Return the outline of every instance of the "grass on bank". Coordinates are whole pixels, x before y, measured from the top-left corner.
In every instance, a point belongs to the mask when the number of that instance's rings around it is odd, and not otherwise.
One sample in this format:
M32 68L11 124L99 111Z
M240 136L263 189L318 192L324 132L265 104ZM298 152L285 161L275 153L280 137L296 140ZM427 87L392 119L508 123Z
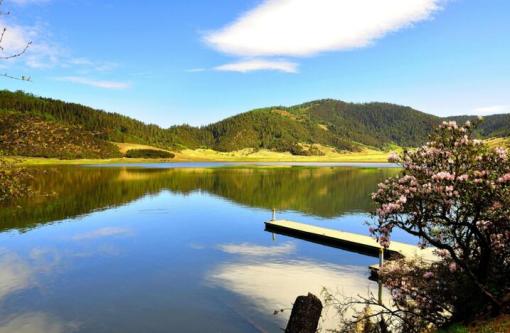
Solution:
M455 324L445 329L439 331L436 333L506 333L510 332L510 315L502 315L493 319L485 321L475 322L468 325Z
M203 149L191 150L187 149L179 152L175 152L175 157L170 159L166 158L147 159L145 158L121 158L99 159L85 159L63 160L52 158L24 157L11 157L16 160L22 165L78 165L128 163L187 162L370 162L374 163L381 162L387 162L388 152L373 150L368 149L360 152L339 153L333 152L327 153L323 156L298 156L288 153L265 150L254 151L251 149L245 149L233 152L220 152L208 149Z
M397 146L388 146L385 151L373 149L369 147L365 147L359 152L337 152L334 148L318 145L313 145L319 148L324 155L320 156L309 156L293 155L288 152L277 152L264 149L255 150L257 149L248 148L231 152L221 152L210 149L185 149L178 152L174 152L153 146L129 143L120 143L112 142L118 147L120 152L123 154L130 150L157 150L175 154L175 158L128 158L90 159L80 159L62 160L55 158L19 157L14 158L24 165L75 165L98 164L133 163L141 163L180 162L358 162L377 163L386 162L390 151L401 151L402 148ZM510 138L494 138L486 140L489 146L494 148L499 146L510 147Z
M501 147L510 148L510 137L506 137L502 138L491 138L484 141L492 148Z

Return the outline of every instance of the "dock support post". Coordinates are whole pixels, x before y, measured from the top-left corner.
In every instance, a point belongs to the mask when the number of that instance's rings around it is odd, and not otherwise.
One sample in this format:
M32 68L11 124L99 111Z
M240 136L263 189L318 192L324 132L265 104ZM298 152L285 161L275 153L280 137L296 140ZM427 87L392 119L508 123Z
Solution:
M382 267L384 263L384 249L385 248L381 247L379 253L379 268L383 268Z
M379 272L380 272L384 264L384 249L385 248L381 247L379 253ZM381 304L382 304L382 282L379 276L378 279L378 303Z
M275 208L273 208L272 213L272 221L275 221L275 215L276 213Z

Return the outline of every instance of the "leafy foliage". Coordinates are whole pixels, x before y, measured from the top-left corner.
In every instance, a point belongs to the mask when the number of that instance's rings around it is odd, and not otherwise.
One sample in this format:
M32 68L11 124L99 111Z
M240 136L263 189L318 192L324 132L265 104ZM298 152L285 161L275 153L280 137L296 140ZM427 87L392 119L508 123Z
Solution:
M165 151L161 150L149 149L131 149L126 152L125 156L129 158L171 158L175 157L175 154Z
M64 159L87 158L96 158L121 157L117 147L110 143L99 138L91 132L85 131L79 126L67 125L43 118L43 117L29 113L9 112L0 112L0 148L7 154L11 155L41 157L56 157Z

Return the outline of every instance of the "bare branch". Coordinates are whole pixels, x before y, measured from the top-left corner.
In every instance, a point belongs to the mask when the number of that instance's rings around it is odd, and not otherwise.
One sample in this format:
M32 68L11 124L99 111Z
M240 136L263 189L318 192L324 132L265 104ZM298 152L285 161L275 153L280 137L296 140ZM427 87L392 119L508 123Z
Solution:
M16 58L21 56L26 53L29 48L32 44L32 41L29 41L22 50L16 53L7 55L0 55L0 60L6 60ZM0 74L0 76L11 79L28 82L31 82L31 77L23 75L19 76L14 76L4 73L5 74ZM0 36L0 51L2 52L6 51L2 45L7 29L6 27L3 27ZM0 16L5 16L10 15L10 12L4 12L0 9ZM3 0L0 0L0 8L3 4Z
M14 58L19 57L25 53L31 45L33 43L31 42L32 41L28 42L24 48L24 49L19 52L18 53L6 56L0 56L0 60L6 60ZM2 35L3 37L3 34ZM3 48L2 49L3 51Z
M0 39L0 50L4 51L3 50L5 49L1 46L1 44L3 41L4 35L5 37L5 33L7 30L8 29L4 27L1 34Z
M4 74L0 74L0 76L11 79L22 81L28 82L32 82L32 80L30 76L25 76L23 75L18 77L9 75L10 74L5 73Z

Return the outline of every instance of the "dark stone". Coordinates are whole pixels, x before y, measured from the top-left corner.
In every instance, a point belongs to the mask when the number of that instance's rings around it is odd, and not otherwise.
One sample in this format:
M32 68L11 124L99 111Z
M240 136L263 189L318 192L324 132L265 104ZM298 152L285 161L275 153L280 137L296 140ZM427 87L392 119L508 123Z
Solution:
M314 295L309 292L307 296L298 296L293 306L290 318L285 331L287 333L315 333L317 329L323 307L321 301Z

